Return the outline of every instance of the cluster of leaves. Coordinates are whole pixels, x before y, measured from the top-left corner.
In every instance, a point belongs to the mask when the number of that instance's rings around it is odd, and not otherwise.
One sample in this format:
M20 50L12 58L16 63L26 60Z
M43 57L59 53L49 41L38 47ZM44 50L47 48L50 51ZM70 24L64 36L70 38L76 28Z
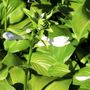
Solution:
M73 90L89 90L90 88L90 60L90 45L89 41L90 37L89 35L90 25L90 5L89 7L90 0L0 0L0 54L0 90ZM65 42L64 41L66 37L68 38ZM65 38L62 40L59 38ZM59 39L60 40L56 40L58 37ZM63 45L62 42L63 42L65 43Z

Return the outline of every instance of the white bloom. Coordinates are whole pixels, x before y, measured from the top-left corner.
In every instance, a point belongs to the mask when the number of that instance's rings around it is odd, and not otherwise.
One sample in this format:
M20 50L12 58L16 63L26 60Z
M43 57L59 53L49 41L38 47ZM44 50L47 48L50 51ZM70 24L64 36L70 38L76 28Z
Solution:
M40 40L37 44L37 46L45 46L43 42L41 41Z
M43 36L42 35L41 40L45 41L49 41L49 38L47 36Z
M19 39L23 39L25 37L17 35L16 35L10 32L6 32L1 36L7 40L12 40Z
M53 46L60 47L67 45L70 43L69 38L70 37L62 36L57 36L59 37L54 37L50 42Z
M3 35L3 38L8 39L6 40L10 39L14 39L15 36L13 36L15 35L9 32L5 32Z
M26 28L26 33L30 33L31 31L32 30L28 28L27 30Z
M49 43L49 38L45 36L42 36L41 39L42 41L40 41L37 43L37 46L44 46L46 45L42 42L43 40L47 45L51 45Z
M85 80L90 79L90 76L77 76L76 79L80 81L84 81Z

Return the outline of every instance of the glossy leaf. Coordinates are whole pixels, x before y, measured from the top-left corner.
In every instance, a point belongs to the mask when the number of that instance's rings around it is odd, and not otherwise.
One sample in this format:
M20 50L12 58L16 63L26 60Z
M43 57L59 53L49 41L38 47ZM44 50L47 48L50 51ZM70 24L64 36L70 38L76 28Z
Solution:
M31 78L31 80L29 82L29 89L32 90L41 90L49 83L55 79L54 77L51 77L39 76L32 75Z
M32 57L31 64L33 69L34 69L40 74L44 74L42 75L48 76L49 75L48 72L49 67L56 63L57 63L54 57L53 59L51 56L41 53L38 52L32 55Z
M5 51L6 49L9 53L13 53L21 51L26 49L30 46L30 42L27 40L17 40L19 41L13 40L6 40L4 43L4 45Z
M88 16L90 14L86 12L84 4L82 2L82 4L78 6L77 10L73 13L71 24L72 24L72 28L74 33L74 36L78 41L82 38L87 38L88 34L88 31L90 28L89 29L90 22L89 18L90 19ZM84 1L86 0L82 0ZM78 14L77 15L77 13L78 13Z
M13 84L18 83L20 83L24 84L25 82L25 73L23 69L18 67L14 67L12 68L11 68L9 72L10 74L11 79Z
M6 29L9 31L13 33L18 35L22 35L26 34L26 29L30 28L31 27L27 27L27 24L31 23L30 22L30 20L28 18L19 23L12 25L11 25Z
M70 79L66 79L66 80L55 81L47 87L46 88L45 90L60 90L58 89L63 90L69 90L69 88L71 81Z
M25 7L25 3L22 0L7 0L7 1L6 0L2 0L3 1L3 4L1 3L3 11L1 11L1 15L4 15L2 16L2 23L5 19L4 17L6 17L4 16L5 15L4 13L5 13L5 10L3 8L7 8L7 19L9 19L10 23L16 23L16 22L19 22L23 17L24 16L24 12L22 11L22 8L24 8ZM19 12L19 13L18 13ZM17 15L18 14L18 15Z
M7 54L4 58L2 62L4 64L10 67L12 66L19 65L22 63L22 62L18 56L13 54Z
M61 77L70 72L71 71L67 69L69 68L64 64L57 64L52 66L51 66L48 71L50 75L50 76Z
M90 66L86 66L88 67L85 67L79 70L75 75L73 79L73 83L77 85L81 84L81 83L85 82L85 81L90 79Z

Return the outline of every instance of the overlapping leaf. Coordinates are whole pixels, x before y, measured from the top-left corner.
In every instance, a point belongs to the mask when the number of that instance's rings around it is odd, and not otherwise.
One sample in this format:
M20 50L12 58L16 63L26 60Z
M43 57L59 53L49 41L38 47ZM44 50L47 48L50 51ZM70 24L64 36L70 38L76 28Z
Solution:
M75 6L77 5L77 6L78 7L74 7L72 6L75 11L73 12L71 24L72 24L72 28L74 33L74 36L78 41L82 38L87 38L89 29L90 29L89 27L90 25L90 18L88 16L89 14L86 10L85 3L84 5L85 0L83 0L80 5L79 3L78 5L76 3ZM72 4L73 4L73 3L72 2Z
M30 46L30 42L27 40L18 40L20 41L12 40L7 40L4 42L4 46L5 50L6 50L10 53L13 53L21 51L26 49Z
M69 73L68 67L64 64L70 57L74 51L75 50L75 46L74 48L73 44L68 44L70 45L66 45L62 47L56 47L51 45L47 47L46 46L42 47L38 47L37 52L33 54L32 53L32 57L31 64L33 69L35 70L40 74L47 76L57 76L61 77L68 73ZM50 36L48 37L52 38L61 35L59 36L63 35L65 36L66 35L68 35L68 31L65 32L63 31L65 30L63 30L57 26L58 27L54 27L52 30L54 31L50 34L49 34ZM60 32L62 33L57 33ZM57 69L54 68L56 67ZM67 34L65 33L67 32Z
M7 16L6 17L9 18L10 23L14 23L18 22L23 18L24 14L24 11L23 13L22 8L26 7L25 6L25 3L21 0L2 0L2 3L0 3L0 7L1 11L0 12L0 16L2 20L2 22L5 20L5 9L7 9L6 12L7 12Z

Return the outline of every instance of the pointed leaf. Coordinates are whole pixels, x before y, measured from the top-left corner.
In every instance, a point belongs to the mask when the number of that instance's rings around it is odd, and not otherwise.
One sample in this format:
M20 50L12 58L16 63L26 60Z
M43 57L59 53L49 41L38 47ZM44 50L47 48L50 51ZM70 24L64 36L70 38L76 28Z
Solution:
M30 46L30 42L27 40L17 40L19 41L13 40L5 40L4 45L5 50L9 51L7 52L13 53L21 51L26 49Z
M15 88L10 85L7 81L8 80L0 80L0 90L15 90Z
M18 67L12 67L14 68L10 69L10 71L9 71L11 79L13 84L17 83L21 83L24 84L25 82L25 73L23 69Z
M29 82L29 86L30 90L41 90L49 83L55 79L54 77L51 77L39 76L32 75L31 78L31 80ZM30 86L31 86L31 87L30 88Z
M74 34L74 36L78 41L82 38L87 38L88 34L88 31L90 28L89 29L90 23L90 18L88 17L89 13L86 11L85 6L83 3L82 4L78 6L77 10L73 13L72 18L72 22L71 20L72 27ZM86 1L84 0L83 0L84 2ZM78 14L77 15L77 13L78 13Z
M87 80L89 80L90 78L90 66L87 66L81 69L74 75L73 82L74 84L79 85L86 81Z
M6 79L6 78L8 74L8 68L6 67L1 70L0 71L0 80L2 80Z
M43 75L48 76L48 71L49 67L56 63L57 63L55 59L52 57L46 54L41 53L37 52L38 53L34 53L32 56L31 64L33 69L35 69L38 73Z
M45 90L60 90L58 89L63 90L69 90L69 88L71 81L70 79L66 79L66 80L55 81L52 83L47 87L46 88Z
M4 64L10 67L12 66L19 65L22 63L22 62L18 56L13 54L7 54L4 58L2 62Z

